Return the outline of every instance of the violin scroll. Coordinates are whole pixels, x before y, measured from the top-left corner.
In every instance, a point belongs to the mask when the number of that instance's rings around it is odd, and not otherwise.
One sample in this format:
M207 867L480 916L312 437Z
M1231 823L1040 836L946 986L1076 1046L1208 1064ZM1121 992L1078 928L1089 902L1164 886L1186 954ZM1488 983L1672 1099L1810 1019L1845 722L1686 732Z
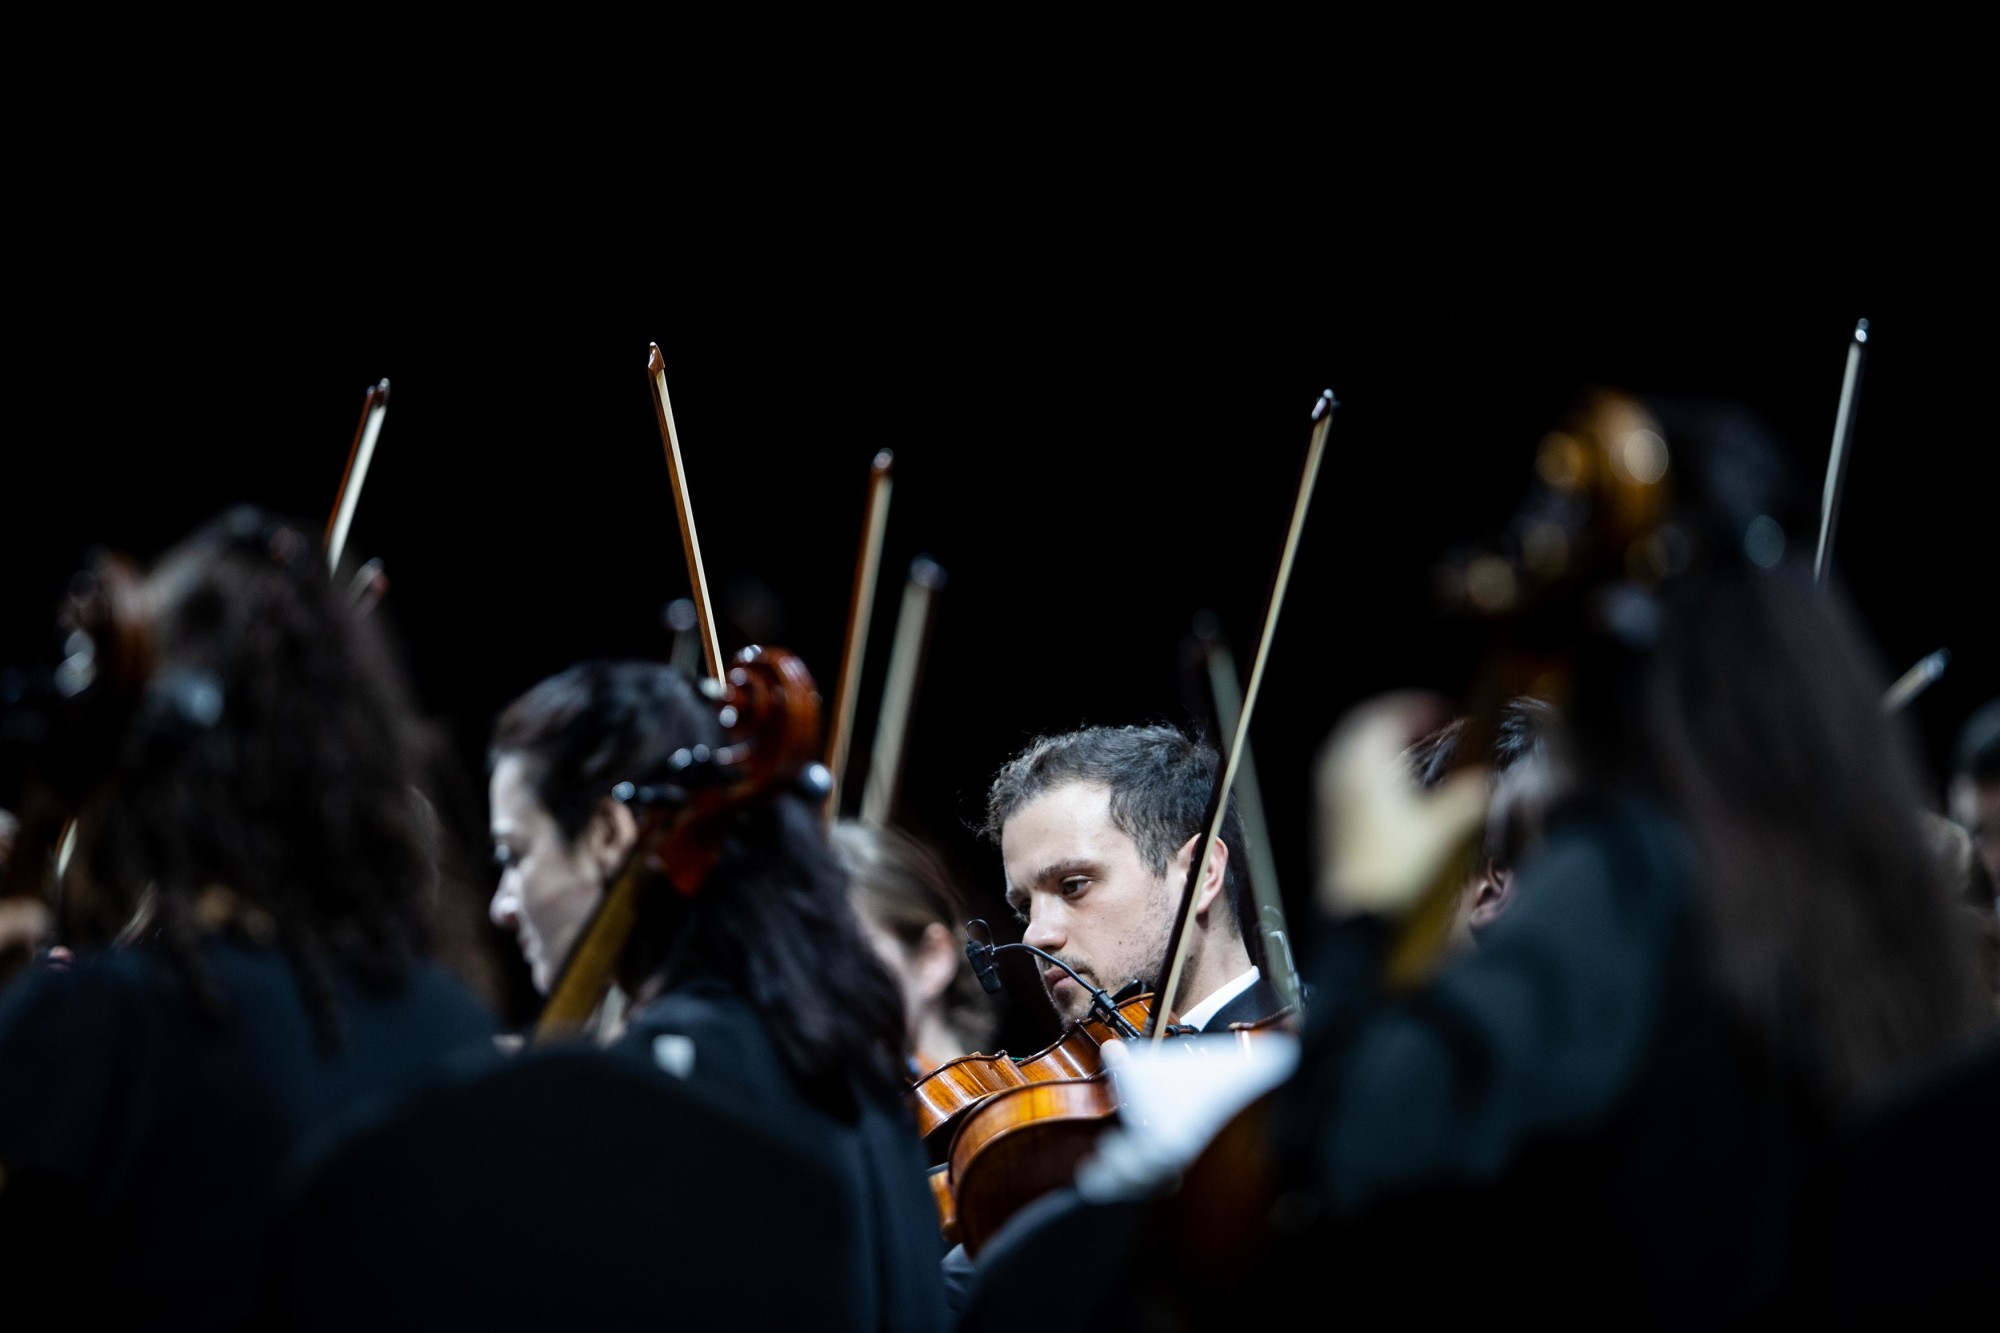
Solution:
M637 919L640 897L661 880L683 896L698 893L720 856L731 816L789 786L812 799L822 799L831 785L817 754L821 727L821 698L804 661L784 649L752 646L740 650L721 679L702 679L697 685L714 708L725 739L720 746L697 745L674 752L662 771L619 783L610 794L634 811L638 829L634 848L571 953L546 1002L535 1033L538 1041L580 1028L604 997Z
M762 796L791 784L808 795L823 795L831 788L826 769L815 757L821 728L821 700L812 678L800 658L786 651L753 646L740 650L721 680L706 679L698 683L729 739L722 747L682 749L671 756L663 782L642 787L627 781L613 791L630 805L672 816L665 833L645 854L650 867L684 895L698 891L720 845L719 817L737 811ZM712 845L707 855L688 855L693 848ZM642 828L655 821L642 818Z

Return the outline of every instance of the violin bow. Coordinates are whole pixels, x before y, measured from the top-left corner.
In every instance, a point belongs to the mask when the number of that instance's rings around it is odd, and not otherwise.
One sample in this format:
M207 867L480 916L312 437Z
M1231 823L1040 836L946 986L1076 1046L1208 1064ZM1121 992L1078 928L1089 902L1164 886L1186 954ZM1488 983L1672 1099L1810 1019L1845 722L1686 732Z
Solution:
M571 950L539 1014L533 1040L542 1042L572 1034L589 1021L610 987L618 958L636 924L643 871L642 856L635 856L611 883ZM713 627L707 585L664 372L664 359L657 342L649 345L648 373L669 470L676 513L693 592L693 607L708 679L720 685L722 674L719 648ZM641 819L643 844L646 817Z
M675 502L675 509L690 579L707 678L721 680L722 661L695 523L688 494L678 436L664 371L664 358L657 342L649 344L648 373Z
M857 557L834 711L831 719L825 763L834 781L824 809L829 822L838 816L842 776L845 769L885 531L892 480L893 452L885 448L877 452L872 460L861 542Z
M353 518L387 410L390 382L385 376L366 391L362 412L350 449L350 453L328 522L324 540L330 573L338 570Z
M1814 572L1816 582L1824 584L1828 576L1839 507L1842 498L1853 430L1855 410L1868 340L1868 322L1865 318L1857 321L1848 349L1822 500L1822 520L1815 559Z
M1250 885L1259 913L1259 926L1265 938L1267 961L1272 964L1272 983L1285 1007L1300 1008L1302 989L1286 923L1251 746L1247 734L1242 740L1241 772L1237 780L1238 808L1244 828ZM1222 637L1219 618L1206 610L1197 616L1192 630L1206 666L1218 732L1232 734L1237 730L1239 700L1243 698L1232 654Z
M1882 701L1884 712L1896 712L1907 705L1943 675L1950 659L1949 649L1940 648L1924 656L1895 681L1885 693Z
M866 824L881 825L888 821L898 794L908 722L926 654L936 601L945 581L945 570L927 556L918 555L910 566L900 607L861 805L860 818Z
M702 654L695 603L692 598L676 598L669 602L662 612L662 622L671 635L668 659L671 664L683 670L691 677L699 677L702 673Z
M1212 787L1200 846L1192 861L1169 941L1167 977L1149 1014L1145 1036L1156 1045L1166 1037L1165 1015L1176 997L1190 939L1189 930L1199 886L1206 877L1227 807L1227 799L1241 760L1274 633L1337 401L1331 389L1323 391L1313 408L1310 442L1292 514L1273 582L1251 671L1228 749L1223 755Z

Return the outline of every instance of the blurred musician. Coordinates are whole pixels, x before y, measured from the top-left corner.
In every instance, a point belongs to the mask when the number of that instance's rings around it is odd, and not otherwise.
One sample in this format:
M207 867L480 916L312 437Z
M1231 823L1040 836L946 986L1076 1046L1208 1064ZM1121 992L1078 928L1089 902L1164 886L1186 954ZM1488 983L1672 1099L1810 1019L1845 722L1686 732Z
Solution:
M840 1175L863 1258L854 1282L856 1308L828 1314L838 1322L864 1328L937 1329L947 1319L938 1267L942 1246L916 1131L904 1104L906 1023L898 988L869 945L848 896L848 876L829 840L818 794L785 788L735 815L719 860L697 891L685 895L663 884L641 897L638 919L617 970L623 1013L600 1024L599 1039L727 1105L786 1121L797 1144ZM650 781L676 751L723 743L716 709L681 669L653 663L594 661L578 664L537 684L501 712L490 743L491 830L502 876L491 907L494 921L515 931L538 986L548 990L639 838L633 811L612 792L622 781ZM767 1200L746 1197L703 1200L711 1227L755 1245Z
M52 925L52 915L42 898L24 895L0 896L0 986L4 984L26 965L47 939ZM0 808L0 883L6 883L18 821L9 811Z
M1431 796L1437 819L1407 818L1413 802L1395 795L1398 751L1428 711L1408 698L1385 698L1353 713L1329 741L1321 767L1322 904L1332 924L1316 952L1320 994L1300 1072L1282 1092L1275 1121L1289 1199L1271 1271L1309 1264L1366 1296L1407 1289L1449 1255L1459 1301L1434 1291L1438 1311L1530 1303L1554 1324L1600 1320L1608 1307L1640 1325L1728 1324L1770 1313L1785 1300L1797 1184L1835 1127L1888 1079L1959 1041L1987 1020L1965 932L1924 835L1910 740L1880 707L1883 673L1838 593L1813 580L1807 518L1759 424L1728 404L1649 403L1672 466L1680 554L1645 580L1635 573L1587 598L1561 734L1575 784L1519 873L1518 900L1468 953L1408 994L1380 982L1437 841L1479 813L1444 786ZM1401 831L1401 858L1384 853L1382 829ZM1563 1255L1560 1274L1538 1260Z
M2000 697L1983 704L1961 727L1955 746L1953 769L1948 795L1951 816L1971 835L1989 882L2000 884Z
M1489 794L1486 827L1457 902L1451 933L1453 948L1467 948L1476 942L1512 901L1516 866L1536 841L1554 795L1555 776L1545 737L1554 725L1553 710L1543 700L1516 698L1503 707L1489 769L1493 791ZM1464 721L1461 717L1427 734L1410 747L1405 757L1419 786L1428 791L1436 788L1450 775Z
M934 849L895 827L843 819L833 826L834 847L851 877L853 901L864 933L884 964L901 985L908 1024L907 1046L916 1076L959 1056L985 1049L998 1026L999 1012L968 966L963 947L966 914L961 895Z
M379 618L357 616L313 537L258 510L234 509L168 553L136 590L150 643L149 668L82 815L56 924L71 961L31 969L0 996L0 1245L15 1276L95 1322L228 1328L251 1319L261 1253L284 1166L298 1144L352 1107L428 1080L450 1053L490 1049L491 1022L480 1002L430 957L438 877L429 806L419 794L419 730Z

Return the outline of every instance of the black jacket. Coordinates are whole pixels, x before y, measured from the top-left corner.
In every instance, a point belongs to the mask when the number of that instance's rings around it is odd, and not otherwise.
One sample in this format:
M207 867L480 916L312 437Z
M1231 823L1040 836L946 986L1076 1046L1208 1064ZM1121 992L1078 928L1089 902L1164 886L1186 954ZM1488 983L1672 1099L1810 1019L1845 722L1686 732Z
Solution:
M1269 984L1260 970L1259 976L1252 984L1221 1007L1204 1025L1202 1031L1208 1034L1224 1033L1233 1023L1253 1024L1274 1016L1283 1008L1276 990Z
M1796 1184L1817 1132L1799 1086L1771 1068L1737 1034L1718 997L1693 847L1659 807L1633 796L1575 810L1521 869L1515 903L1468 953L1411 996L1393 997L1378 982L1386 932L1367 919L1330 926L1316 952L1317 984L1299 1071L1275 1100L1275 1137L1295 1231L1275 1237L1273 1268L1338 1273L1357 1297L1410 1295L1436 1314L1530 1307L1545 1325L1595 1322L1614 1300L1624 1322L1645 1326L1716 1325L1752 1318L1774 1298L1784 1279Z
M859 1256L849 1292L828 1302L826 1327L896 1330L943 1329L950 1323L939 1264L944 1250L916 1127L901 1099L870 1094L855 1077L827 1087L806 1087L787 1070L756 1011L722 980L703 977L680 987L633 1011L614 1049L674 1074L724 1104L740 1104L783 1126L785 1135L808 1156L831 1166L844 1187L848 1215L844 1230ZM757 1218L751 1211L734 1216L719 1208L715 1225L742 1227L745 1245L755 1243Z
M437 1078L458 1058L478 1059L492 1051L492 1022L476 998L433 964L419 964L401 988L377 993L335 973L342 1041L338 1050L322 1051L291 967L278 951L210 941L203 954L226 1011L213 1026L198 1018L182 981L164 957L144 947L82 956L66 970L36 970L17 980L0 999L0 1236L10 1271L100 1322L229 1327L253 1318L260 1264L288 1165L300 1148L342 1120Z

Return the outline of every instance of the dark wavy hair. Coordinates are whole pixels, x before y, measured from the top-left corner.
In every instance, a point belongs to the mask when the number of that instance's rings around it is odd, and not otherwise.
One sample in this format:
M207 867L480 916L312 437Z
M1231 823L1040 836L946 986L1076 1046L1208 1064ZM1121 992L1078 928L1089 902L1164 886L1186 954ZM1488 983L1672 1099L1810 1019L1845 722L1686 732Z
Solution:
M670 988L704 972L720 975L751 1004L789 1069L809 1088L830 1088L851 1068L883 1090L900 1090L905 1019L900 991L867 943L848 897L848 875L832 848L818 800L783 789L735 816L718 861L699 891L689 896L670 891L642 894L638 922L619 965L620 983L631 994L649 979ZM649 662L600 660L581 663L542 681L507 706L496 722L489 748L489 767L510 754L524 759L527 782L567 838L575 838L617 783L662 778L668 758L682 748L719 745L724 738L714 707L679 668Z
M1114 826L1132 840L1144 864L1156 875L1165 873L1184 842L1202 833L1220 756L1203 738L1164 724L1091 727L1035 739L1002 767L989 787L983 835L998 847L1006 821L1025 805L1048 791L1074 782L1103 787L1109 792L1109 814ZM1223 876L1228 925L1242 938L1252 962L1269 975L1262 931L1245 927L1259 918L1250 900L1244 835L1234 793L1228 795L1218 839L1230 850Z
M1688 558L1652 596L1651 622L1587 637L1568 714L1583 789L1634 783L1655 790L1686 823L1702 856L1704 891L1724 1001L1768 1068L1796 1076L1828 1106L1846 1105L1890 1071L1951 1042L1988 1020L1967 933L1923 825L1925 802L1906 722L1881 706L1887 676L1839 588L1815 578L1810 541L1813 519L1765 427L1739 407L1718 401L1654 400L1648 404L1664 428Z
M82 870L65 901L66 926L82 944L105 943L144 920L209 1022L223 1018L225 1002L201 958L203 931L232 932L285 950L323 1047L341 1044L333 971L338 964L371 988L393 989L430 946L439 856L436 817L420 783L427 739L379 619L360 613L329 577L321 546L300 529L252 506L227 511L162 557L144 584L151 613L154 666L107 783L83 815Z

